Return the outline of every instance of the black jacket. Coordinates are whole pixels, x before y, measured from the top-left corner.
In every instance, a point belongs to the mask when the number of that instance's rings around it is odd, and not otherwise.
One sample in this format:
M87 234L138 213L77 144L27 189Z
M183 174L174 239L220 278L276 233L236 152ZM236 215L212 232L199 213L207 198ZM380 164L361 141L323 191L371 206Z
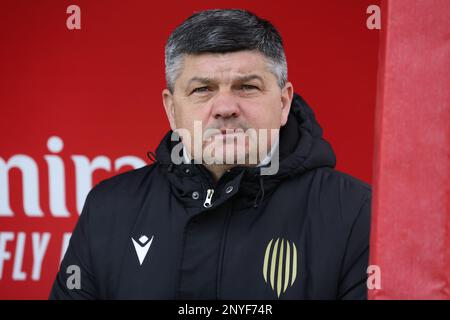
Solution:
M295 94L287 124L280 131L280 167L276 175L260 175L260 168L234 167L215 184L203 165L171 163L170 152L174 142L170 142L170 131L156 149L156 163L121 174L101 182L90 191L50 294L51 299L89 298L106 299L365 299L369 245L371 191L368 185L350 176L334 170L335 156L331 147L322 137L322 131L308 105L300 96ZM214 190L209 209L204 205L209 188ZM75 276L74 265L79 268L79 288Z

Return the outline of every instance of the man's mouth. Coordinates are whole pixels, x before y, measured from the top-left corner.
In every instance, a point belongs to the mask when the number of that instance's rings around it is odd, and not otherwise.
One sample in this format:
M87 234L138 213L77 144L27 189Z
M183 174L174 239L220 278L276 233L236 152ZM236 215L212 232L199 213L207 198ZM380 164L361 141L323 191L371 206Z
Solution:
M221 134L223 135L232 134L243 133L244 131L243 129L237 128L227 128L225 129L220 129Z
M211 135L209 135L208 140L211 139L223 139L224 143L226 141L233 141L237 138L243 136L241 135L245 135L245 131L243 129L239 128L227 128L225 129L220 129Z
M206 129L203 135L203 139L205 140L216 139L231 139L247 135L245 129L238 127L222 127L220 128L210 128Z

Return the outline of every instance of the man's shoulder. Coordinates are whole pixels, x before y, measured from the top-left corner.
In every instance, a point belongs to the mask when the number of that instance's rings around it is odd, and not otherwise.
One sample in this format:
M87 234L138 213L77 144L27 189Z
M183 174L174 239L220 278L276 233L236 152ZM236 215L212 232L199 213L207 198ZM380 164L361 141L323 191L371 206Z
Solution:
M371 195L371 186L367 183L351 175L335 169L328 167L322 167L313 170L309 173L314 176L314 179L320 182L321 187L327 189L338 189L344 192L352 192L367 195Z
M124 225L133 220L133 217L139 212L139 208L142 204L148 194L148 190L155 184L155 170L157 166L152 164L116 175L100 182L91 189L86 198L83 209L90 217L91 224L97 228L96 230L112 228L118 228L120 224ZM160 180L157 184L161 185Z
M372 195L371 186L367 183L355 177L348 174L332 168L318 168L311 173L315 176L312 181L312 186L316 188L317 193L320 198L321 206L326 212L333 212L337 209L343 221L351 223L365 208L370 208Z
M156 167L154 164L150 164L143 167L124 172L103 180L94 186L89 193L88 198L95 198L101 201L110 200L126 197L132 195L137 195L142 189L142 188L151 183Z
M335 169L333 168L326 167L318 169L323 175L326 180L331 183L338 183L340 186L350 188L348 189L353 189L366 194L371 192L371 186L367 183L351 175Z
M149 164L139 168L135 169L124 172L108 178L101 181L95 186L98 188L108 189L123 188L127 188L132 186L136 184L139 184L148 179L156 167L154 164Z

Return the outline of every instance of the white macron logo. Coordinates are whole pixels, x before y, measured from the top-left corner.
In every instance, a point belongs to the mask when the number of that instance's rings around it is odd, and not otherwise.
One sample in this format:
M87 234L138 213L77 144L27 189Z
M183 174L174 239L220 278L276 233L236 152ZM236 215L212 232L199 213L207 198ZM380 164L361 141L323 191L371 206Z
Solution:
M143 235L139 238L138 242L131 238L133 242L136 251L140 264L141 266L143 262L152 243L154 235L150 240L147 236Z

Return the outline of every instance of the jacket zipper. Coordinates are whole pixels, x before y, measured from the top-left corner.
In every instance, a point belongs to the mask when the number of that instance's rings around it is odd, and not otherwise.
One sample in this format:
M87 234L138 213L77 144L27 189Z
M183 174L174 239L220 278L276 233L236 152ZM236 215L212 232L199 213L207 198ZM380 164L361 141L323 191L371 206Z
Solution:
M204 207L206 208L210 208L212 205L212 199L214 192L213 184L211 182L207 174L208 173L203 172L202 168L198 168L198 170L203 177L206 183L207 192L205 200L203 204Z
M214 189L207 189L207 195L203 205L206 208L208 208L212 206L212 198L214 193Z

